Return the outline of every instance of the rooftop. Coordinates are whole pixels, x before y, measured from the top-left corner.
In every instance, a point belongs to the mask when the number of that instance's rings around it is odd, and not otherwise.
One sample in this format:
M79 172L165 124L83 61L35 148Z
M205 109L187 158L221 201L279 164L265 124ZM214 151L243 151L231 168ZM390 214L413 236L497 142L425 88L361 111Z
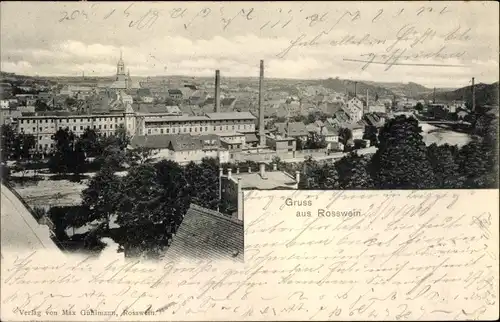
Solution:
M2 183L1 188L1 241L2 249L9 248L20 248L24 250L35 250L40 249L59 250L50 237L49 227L38 224L26 206L22 199L18 198L15 193Z
M243 261L244 255L244 235L243 222L212 210L191 204L176 234L174 235L172 245L168 248L166 258L177 258L212 259L227 259L239 261Z
M242 189L250 189L269 190L286 187L290 189L295 189L296 181L288 174L284 172L280 171L270 171L265 173L267 179L263 179L258 172L254 173L241 173L236 176L242 177L241 178Z

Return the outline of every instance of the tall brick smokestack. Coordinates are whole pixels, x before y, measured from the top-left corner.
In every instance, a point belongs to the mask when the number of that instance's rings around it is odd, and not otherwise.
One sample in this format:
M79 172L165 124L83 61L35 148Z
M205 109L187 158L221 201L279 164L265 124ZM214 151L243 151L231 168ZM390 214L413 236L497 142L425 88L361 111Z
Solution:
M366 106L363 114L365 114L369 112L369 91L367 88L366 93Z
M263 97L263 93L264 69L264 61L260 59L260 67L259 88L259 120L258 124L259 128L259 132L260 146L265 146L266 144L265 130L264 121L264 110Z
M217 113L220 112L220 70L216 70L215 75L215 110L213 110Z
M354 85L354 97L357 97L357 83L355 80Z

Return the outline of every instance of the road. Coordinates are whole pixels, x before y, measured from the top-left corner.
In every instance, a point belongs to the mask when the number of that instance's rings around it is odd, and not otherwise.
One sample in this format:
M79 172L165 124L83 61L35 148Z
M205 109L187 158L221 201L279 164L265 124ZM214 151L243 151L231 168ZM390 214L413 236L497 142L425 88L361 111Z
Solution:
M325 154L315 156L314 154L312 159L317 160L330 160L328 159L337 160L350 153L342 152L335 152L337 153L332 153L329 155L323 155ZM359 149L355 151L360 155L371 154L376 152L377 148L375 147L368 147L370 148ZM288 163L290 163L301 162L305 160L305 155L300 157L284 159L281 161Z

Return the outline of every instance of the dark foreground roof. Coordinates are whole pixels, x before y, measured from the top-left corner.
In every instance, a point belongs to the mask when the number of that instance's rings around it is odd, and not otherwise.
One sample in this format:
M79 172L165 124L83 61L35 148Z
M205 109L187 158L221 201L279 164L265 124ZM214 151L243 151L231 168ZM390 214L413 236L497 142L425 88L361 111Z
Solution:
M176 234L173 238L173 242L167 251L166 257L171 258L203 259L218 260L228 260L243 261L244 249L244 235L243 222L212 210L191 204Z

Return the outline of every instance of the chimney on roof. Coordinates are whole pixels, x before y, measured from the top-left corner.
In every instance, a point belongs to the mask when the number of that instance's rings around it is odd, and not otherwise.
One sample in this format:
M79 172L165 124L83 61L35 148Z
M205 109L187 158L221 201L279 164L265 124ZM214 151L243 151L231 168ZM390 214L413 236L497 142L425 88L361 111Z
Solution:
M259 165L259 169L261 178L263 179L267 179L265 169L266 164L263 162L262 161Z
M259 120L258 124L259 128L259 132L260 146L264 146L266 145L266 141L264 123L264 111L263 96L262 89L263 91L264 71L264 61L260 59L260 66L259 87Z
M216 70L215 75L215 112L218 113L220 112L220 70Z
M238 195L237 200L237 218L242 221L244 220L244 216L243 209L244 205L243 204L243 197L242 188L241 177L238 177L237 180L237 191Z

